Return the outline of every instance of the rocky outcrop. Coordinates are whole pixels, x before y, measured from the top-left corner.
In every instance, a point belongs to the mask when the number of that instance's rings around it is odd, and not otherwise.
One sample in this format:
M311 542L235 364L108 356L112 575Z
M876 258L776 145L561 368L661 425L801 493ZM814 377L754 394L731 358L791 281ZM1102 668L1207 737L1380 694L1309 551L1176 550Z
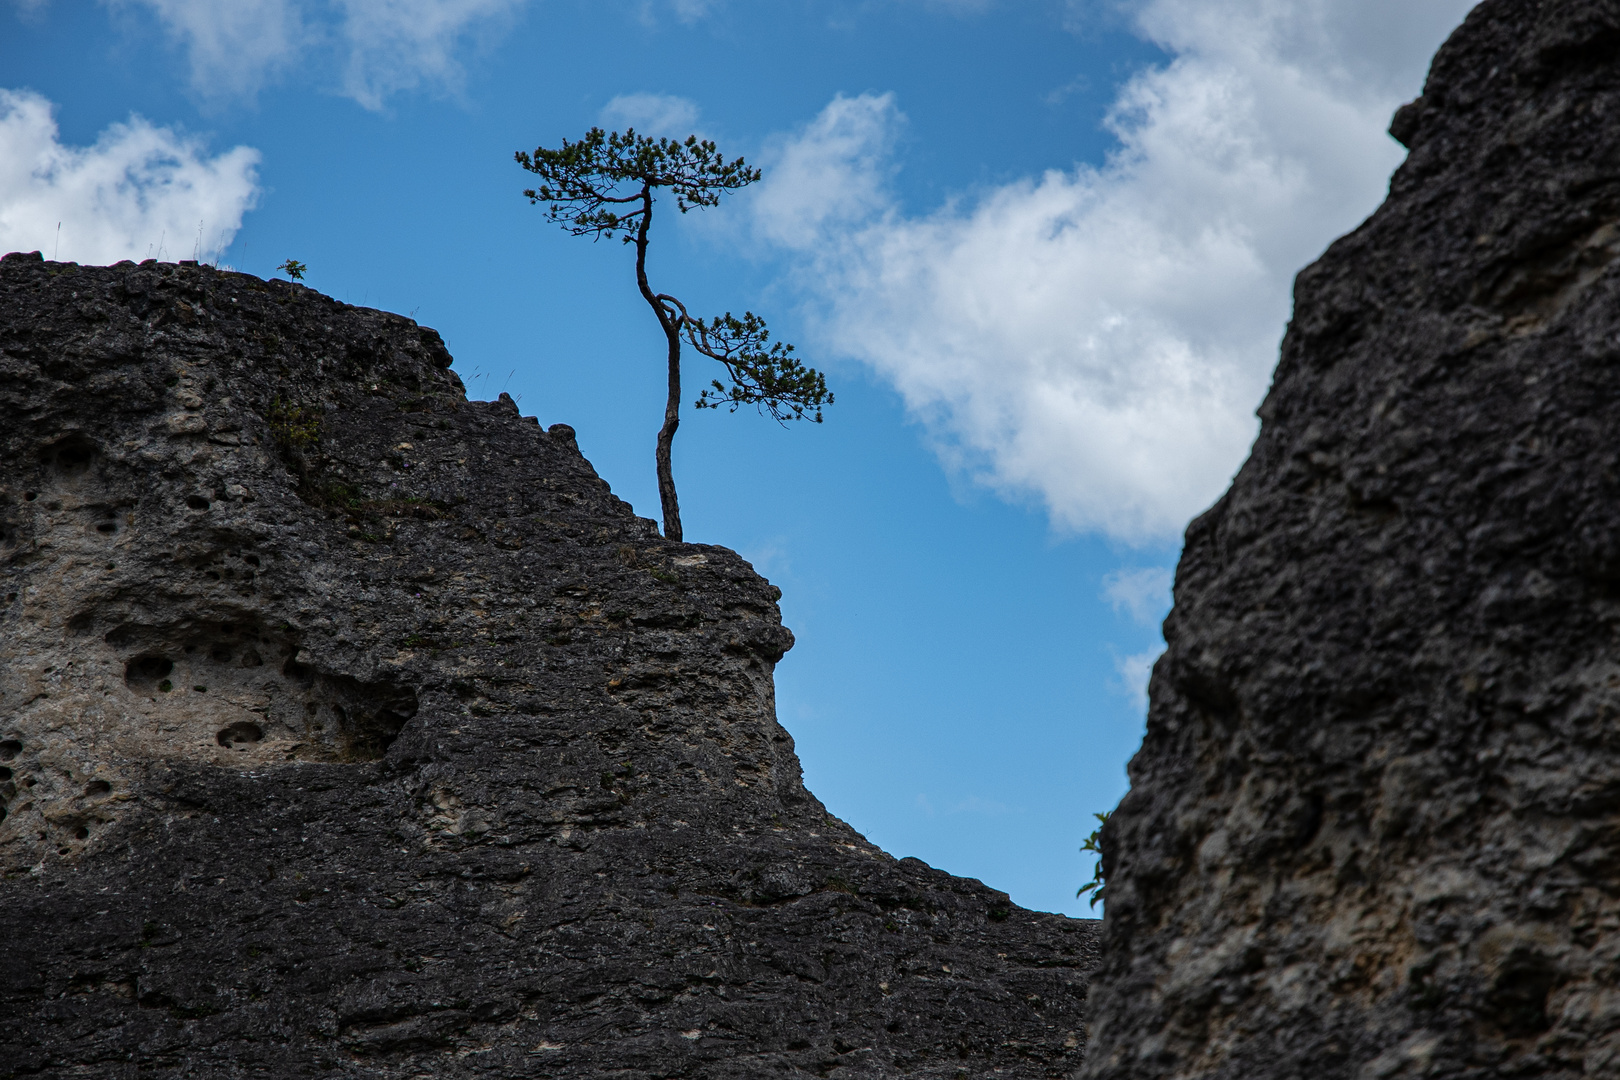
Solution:
M543 430L509 401L468 402L438 335L398 316L349 307L299 286L189 265L83 267L12 254L0 262L0 789L0 1077L472 1077L1059 1077L1079 1065L1094 924L1024 911L991 889L876 850L804 790L791 738L774 720L772 668L791 644L770 585L727 549L665 542L598 480L563 424Z
M1132 789L1105 831L1107 911L1086 1076L1096 1078L1610 1077L1620 1072L1620 350L1620 9L1612 0L1486 0L1439 53L1422 97L1399 111L1392 132L1412 149L1379 212L1298 277L1294 314L1253 453L1225 497L1189 527L1162 659L1154 670L1147 739L1131 766Z

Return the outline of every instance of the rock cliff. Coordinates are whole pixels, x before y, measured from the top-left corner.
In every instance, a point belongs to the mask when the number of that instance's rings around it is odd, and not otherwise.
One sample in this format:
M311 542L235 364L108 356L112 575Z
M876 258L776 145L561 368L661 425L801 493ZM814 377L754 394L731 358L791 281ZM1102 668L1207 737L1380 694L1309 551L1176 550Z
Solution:
M791 740L774 718L772 668L791 645L771 586L728 549L665 542L594 474L565 425L543 430L509 401L468 402L439 335L401 317L346 306L303 287L190 265L84 267L10 254L0 269L0 1077L1039 1077L1068 1075L1079 1065L1095 924L1024 911L991 889L876 850L805 791Z
M1104 833L1108 877L1103 966L1093 984L1093 1040L1084 1074L1094 1080L1614 1076L1620 1073L1620 264L1620 5L1608 0L1486 0L1438 54L1422 97L1398 111L1391 132L1411 149L1382 209L1298 277L1295 309L1253 454L1225 496L1189 528L1131 790Z

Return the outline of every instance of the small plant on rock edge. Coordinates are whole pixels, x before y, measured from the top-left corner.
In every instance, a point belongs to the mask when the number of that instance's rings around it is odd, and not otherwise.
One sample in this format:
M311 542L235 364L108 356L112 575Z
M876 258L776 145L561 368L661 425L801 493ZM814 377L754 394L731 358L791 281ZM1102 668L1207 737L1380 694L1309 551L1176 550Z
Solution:
M1083 853L1091 853L1097 855L1093 879L1080 887L1076 894L1076 898L1090 894L1090 905L1093 909L1104 896L1103 891L1106 884L1106 873L1102 849L1100 845L1102 829L1111 815L1112 811L1093 814L1099 824L1084 841L1079 850Z

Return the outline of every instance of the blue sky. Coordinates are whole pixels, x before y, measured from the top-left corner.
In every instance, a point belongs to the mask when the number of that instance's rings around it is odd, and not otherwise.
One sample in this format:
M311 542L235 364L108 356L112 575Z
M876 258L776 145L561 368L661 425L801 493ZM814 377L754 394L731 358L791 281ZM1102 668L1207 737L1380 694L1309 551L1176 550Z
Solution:
M651 445L662 413L661 337L634 289L629 251L566 236L518 194L529 180L511 156L602 125L708 137L766 169L765 181L714 212L658 218L650 267L655 286L703 311L752 308L826 374L838 398L824 425L783 430L753 414L687 413L675 449L687 539L735 547L784 590L783 612L799 643L777 669L780 718L796 738L809 785L832 809L889 850L987 881L1027 906L1084 915L1082 837L1123 792L1182 526L1219 493L1244 456L1286 318L1292 274L1375 207L1402 152L1383 132L1391 109L1418 92L1428 56L1468 8L1461 0L779 0L105 0L0 0L0 246L89 262L198 256L266 277L289 256L308 264L308 284L348 301L400 311L441 330L474 397L510 392L544 423L569 422L603 477L644 515L657 516ZM689 360L689 387L709 377Z

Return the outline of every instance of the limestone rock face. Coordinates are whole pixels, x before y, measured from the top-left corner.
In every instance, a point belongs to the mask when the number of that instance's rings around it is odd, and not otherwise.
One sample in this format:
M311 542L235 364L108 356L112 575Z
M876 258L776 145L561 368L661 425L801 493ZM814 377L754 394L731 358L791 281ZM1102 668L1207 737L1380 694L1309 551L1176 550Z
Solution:
M1079 1065L1095 924L1023 911L994 890L876 850L805 791L790 736L774 720L772 668L791 645L771 586L728 549L668 543L607 490L562 424L544 431L509 401L468 402L437 334L401 317L346 306L299 286L184 265L81 267L13 254L0 261L0 1063L0 1077L460 1077L1065 1076Z
M1225 497L1189 527L1162 659L1153 673L1147 740L1131 766L1132 788L1103 836L1110 882L1086 1076L1100 1080L1620 1076L1620 264L1620 5L1608 0L1486 0L1439 52L1422 98L1399 111L1392 132L1411 148L1383 208L1298 277L1295 311L1252 455Z

